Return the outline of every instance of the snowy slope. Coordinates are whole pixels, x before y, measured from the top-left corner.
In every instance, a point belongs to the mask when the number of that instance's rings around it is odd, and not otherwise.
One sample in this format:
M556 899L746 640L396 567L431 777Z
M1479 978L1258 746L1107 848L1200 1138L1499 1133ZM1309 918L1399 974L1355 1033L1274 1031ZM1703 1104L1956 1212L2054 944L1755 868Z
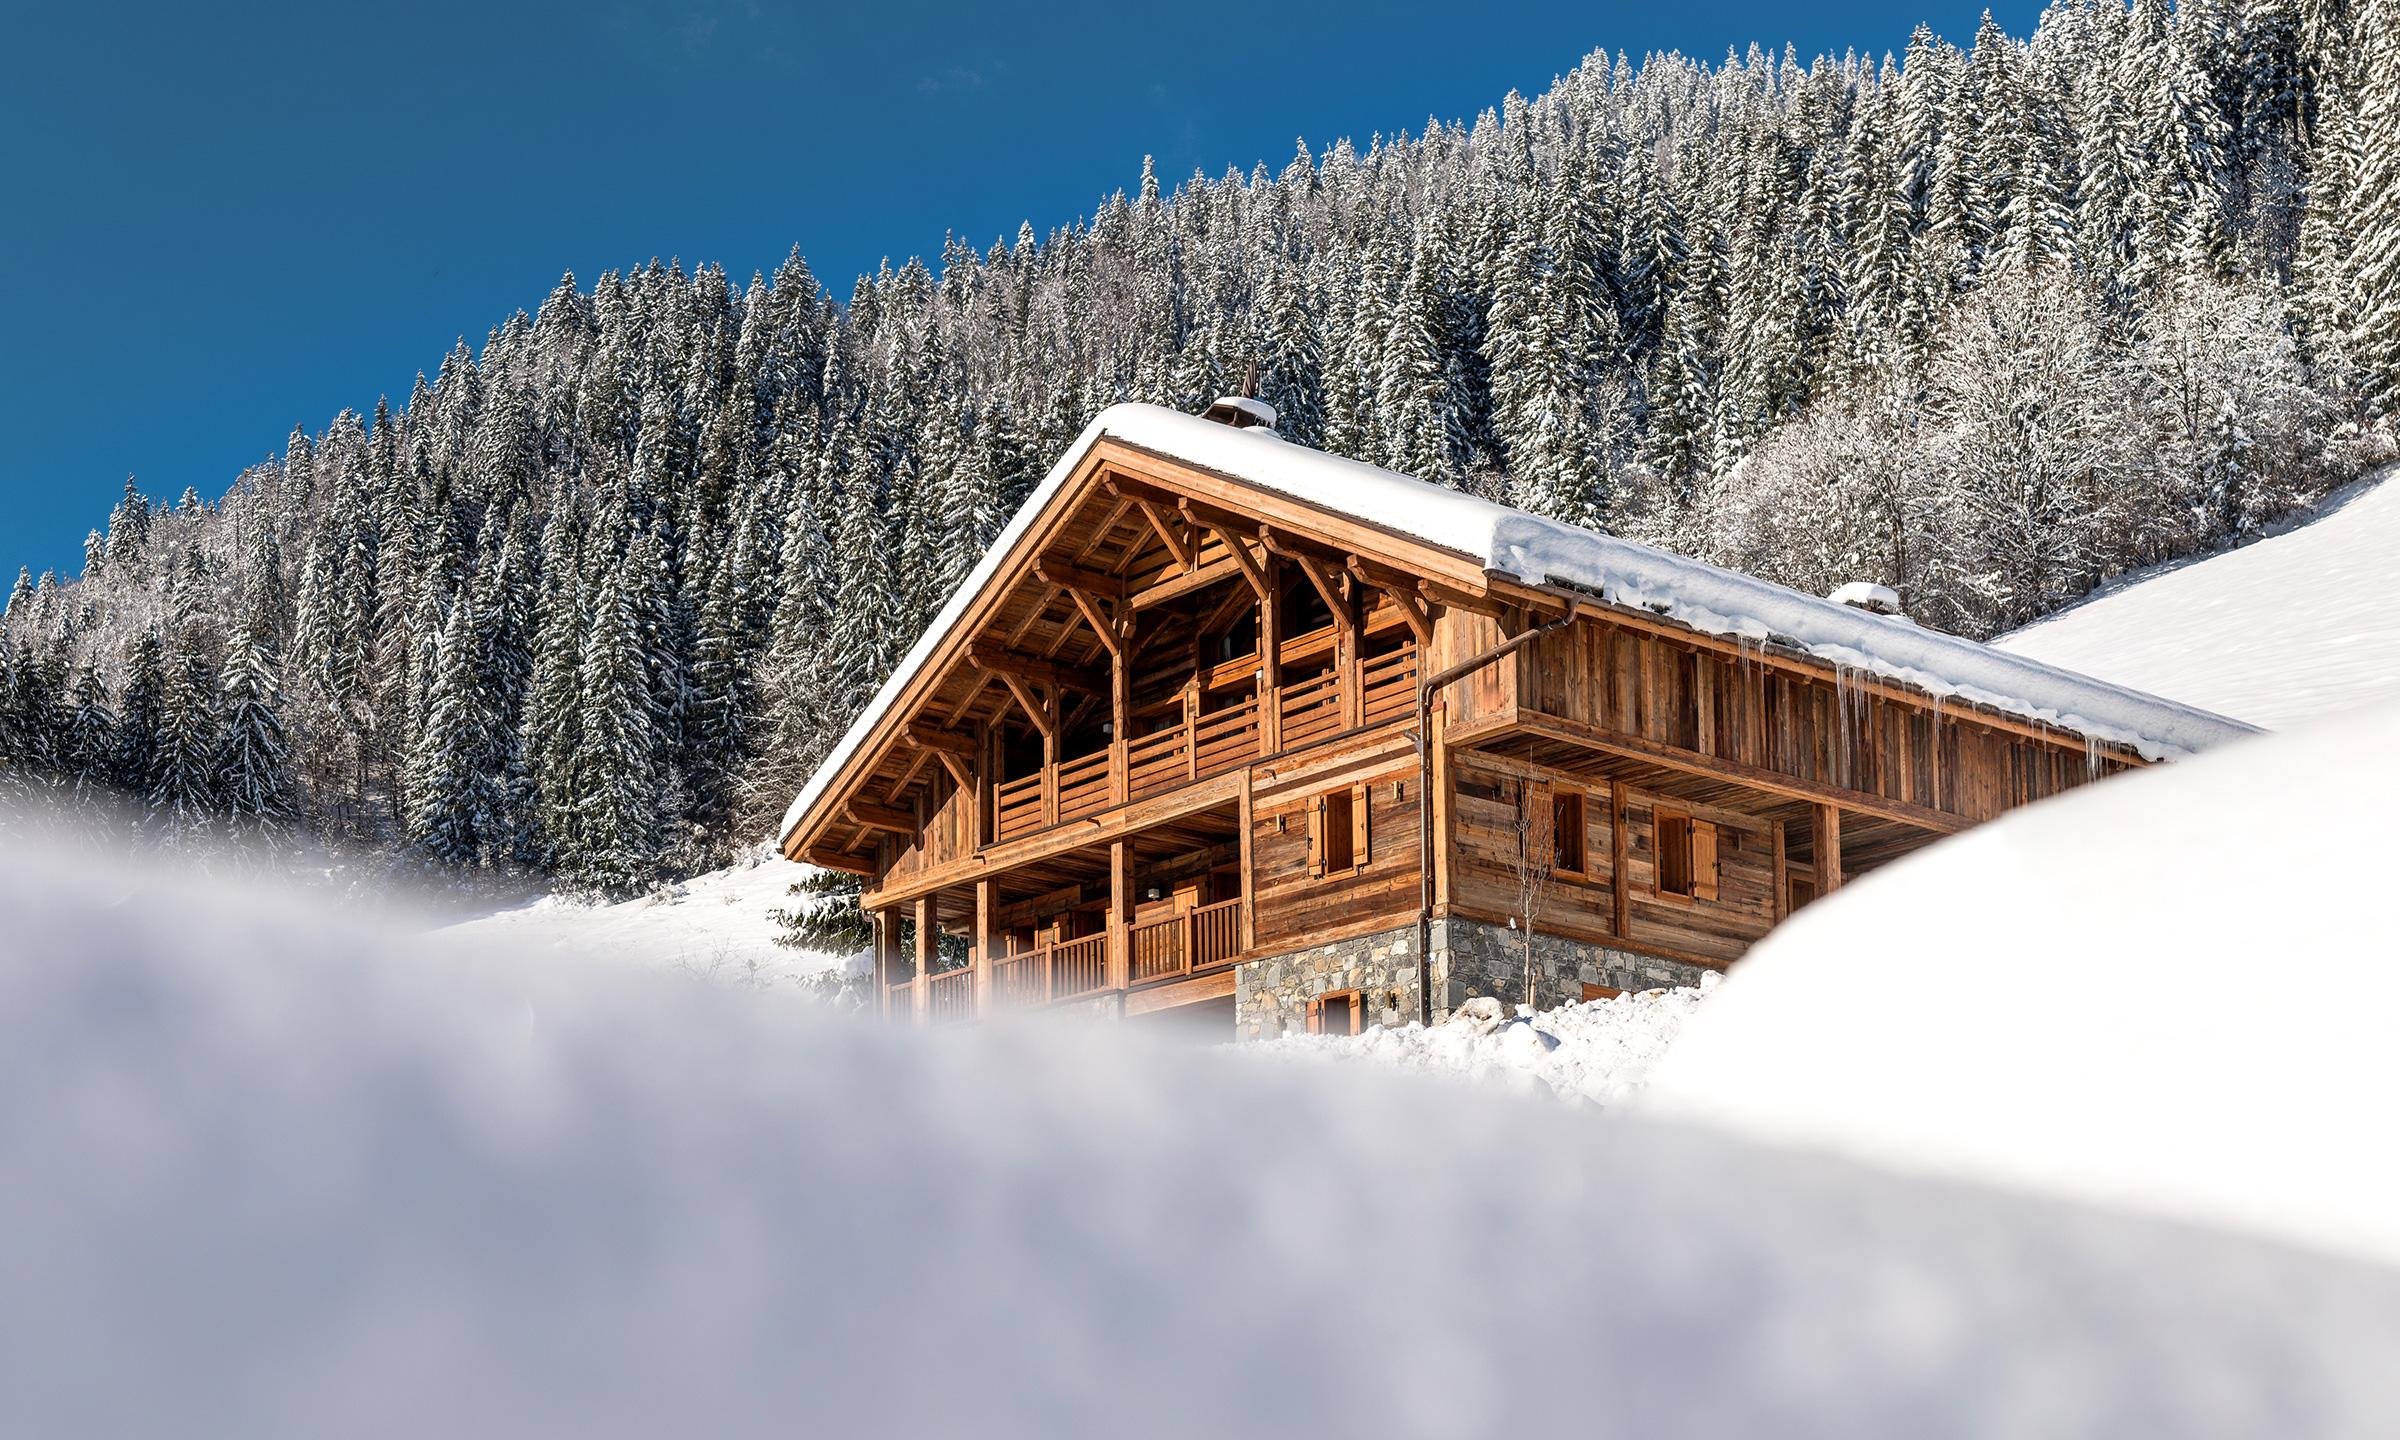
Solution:
M788 983L846 962L844 957L788 949L774 943L780 929L769 913L791 903L787 888L813 871L762 848L756 856L649 895L617 903L596 905L555 894L435 931L437 944L517 957L559 957L578 960L603 959L757 983Z
M44 851L0 860L0 1172L0 1348L10 1434L138 1436L717 1435L1090 1436L2371 1435L2400 1428L2400 1273L2133 1216L1905 1176L1726 1136L1335 1066L1272 1065L1220 1049L1148 1048L1123 1028L990 1027L926 1036L607 966L472 963L256 892Z
M2281 729L2311 717L2400 697L2400 483L2389 483L2400 471L2389 470L2340 494L2311 521L2240 548L2127 578L2090 600L1995 642L1999 649L2139 689L2268 728Z
M1877 1162L1987 1180L2228 1226L2400 1264L2400 1155L2388 1141L2400 1078L2400 943L2388 904L2400 846L2389 819L2400 806L2400 705L2336 717L2044 801L1923 851L1801 911L1747 955L1651 1076L1660 1101L1777 1140L1811 1142Z

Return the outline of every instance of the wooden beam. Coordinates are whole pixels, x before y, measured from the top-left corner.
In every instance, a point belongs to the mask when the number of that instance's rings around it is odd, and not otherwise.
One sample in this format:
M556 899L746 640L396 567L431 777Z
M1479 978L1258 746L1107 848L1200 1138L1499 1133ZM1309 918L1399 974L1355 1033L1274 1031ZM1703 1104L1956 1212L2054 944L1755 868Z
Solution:
M1652 762L1686 772L1816 804L1834 804L1866 814L1945 834L1969 829L1973 822L1952 814L1814 782L1734 760L1708 756L1596 725L1535 712L1519 711L1486 728L1481 725L1454 738L1456 744L1486 746L1511 734L1528 734L1569 742L1589 749Z
M1115 661L1122 661L1125 639L1118 621L1101 610L1101 602L1088 595L1082 589L1066 588L1065 592Z
M1122 597L1125 587L1122 578L1048 556L1036 560L1033 571L1040 579L1063 590L1087 592L1096 597L1112 600Z
M1256 557L1251 554L1246 541L1239 529L1201 519L1187 499L1182 507L1186 516L1216 535L1243 577L1262 600L1269 595L1268 583Z
M853 799L844 806L844 813L852 822L869 829L912 835L916 833L918 825L915 817L912 813L895 808Z
M1131 497L1135 506L1146 519L1179 568L1187 572L1193 570L1196 557L1196 548L1177 535L1160 511L1149 500L1139 497Z
M848 852L820 846L802 849L796 858L820 868L867 877L873 876L878 872L875 863Z
M1047 743L1055 737L1056 725L1047 706L1028 687L1024 681L1008 671L995 672Z
M1421 656L1431 647L1433 628L1432 607L1412 591L1405 589L1390 589L1385 592L1390 596L1412 634Z
M1131 609L1137 612L1167 603L1189 593L1204 589L1242 574L1235 561L1228 559L1214 562L1129 594L1128 603Z
M960 791L972 795L976 787L976 775L969 758L944 750L933 752L948 772Z
M1107 682L1080 668L1063 664L1051 659L985 645L970 646L968 659L978 668L1006 679L1029 681L1051 687L1072 689L1091 694L1106 694Z
M1288 556L1315 588L1338 623L1347 626L1351 624L1350 608L1339 586L1321 561L1304 553L1292 552Z
M973 757L976 747L972 736L923 722L911 722L906 728L904 734L909 743L922 749L964 757Z

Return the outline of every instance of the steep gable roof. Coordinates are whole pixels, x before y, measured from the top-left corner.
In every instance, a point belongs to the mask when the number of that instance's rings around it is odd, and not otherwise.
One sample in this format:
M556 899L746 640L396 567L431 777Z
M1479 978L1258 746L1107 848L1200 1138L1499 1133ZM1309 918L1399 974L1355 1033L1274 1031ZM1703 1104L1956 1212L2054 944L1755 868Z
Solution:
M781 834L786 840L858 753L907 685L1001 570L1020 540L1103 438L1409 537L1526 584L1567 585L1620 605L1649 610L1698 632L1787 649L1934 696L1961 700L2160 759L2177 758L2255 732L2235 721L1944 634L1609 535L1545 518L1383 469L1293 444L1262 428L1237 429L1160 407L1127 403L1102 411L1059 460L865 707L786 812Z

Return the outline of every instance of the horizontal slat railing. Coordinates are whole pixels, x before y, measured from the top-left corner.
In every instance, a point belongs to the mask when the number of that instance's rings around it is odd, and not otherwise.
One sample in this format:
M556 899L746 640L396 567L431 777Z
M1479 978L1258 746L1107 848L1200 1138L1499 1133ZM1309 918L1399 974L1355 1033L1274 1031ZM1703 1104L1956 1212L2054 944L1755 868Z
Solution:
M1112 801L1110 781L1110 755L1106 750L1096 754L1061 763L1056 767L1058 788L1058 820L1062 822L1093 814L1108 808Z
M975 972L969 967L934 973L926 977L928 1021L934 1024L954 1023L973 1019L975 1014Z
M1253 692L1233 705L1201 717L1193 727L1193 746L1195 753L1195 778L1206 777L1248 762L1258 757L1260 738L1257 697Z
M1310 680L1286 687L1282 692L1282 741L1287 750L1334 733L1342 727L1338 671L1329 671Z
M1043 824L1043 775L1038 772L1016 780L1003 782L995 787L995 826L998 838L1004 840L1039 829Z
M1131 798L1141 798L1176 786L1184 782L1189 772L1186 756L1189 740L1187 726L1178 726L1130 741L1127 754L1129 790Z
M1362 666L1363 701L1362 718L1365 724L1373 725L1408 713L1413 706L1418 669L1416 647L1410 644L1390 653L1365 660Z

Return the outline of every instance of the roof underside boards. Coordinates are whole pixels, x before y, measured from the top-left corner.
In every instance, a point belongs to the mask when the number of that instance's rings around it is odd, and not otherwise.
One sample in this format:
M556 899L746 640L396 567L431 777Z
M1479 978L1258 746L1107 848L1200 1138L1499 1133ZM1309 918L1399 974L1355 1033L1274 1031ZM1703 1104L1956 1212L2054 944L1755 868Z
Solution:
M787 810L781 833L786 842L841 777L857 768L867 742L912 690L915 716L948 725L993 716L1011 703L1006 687L969 664L929 678L923 668L975 610L982 644L1003 636L1013 652L1098 669L1106 663L1105 646L1057 586L1023 582L997 593L1004 571L1030 567L1029 536L1047 545L1061 529L1060 496L1104 438L1301 505L1306 509L1382 530L1527 584L1563 584L1627 607L1648 610L1701 633L1791 649L1844 671L1866 673L1936 697L1951 697L2158 759L2177 758L2254 732L2238 722L1800 592L1287 442L1264 428L1237 429L1155 406L1122 403L1099 414L1058 461L867 705ZM1077 519L1090 516L1081 561L1093 570L1135 574L1171 559L1148 519L1123 497L1092 492L1076 506Z

